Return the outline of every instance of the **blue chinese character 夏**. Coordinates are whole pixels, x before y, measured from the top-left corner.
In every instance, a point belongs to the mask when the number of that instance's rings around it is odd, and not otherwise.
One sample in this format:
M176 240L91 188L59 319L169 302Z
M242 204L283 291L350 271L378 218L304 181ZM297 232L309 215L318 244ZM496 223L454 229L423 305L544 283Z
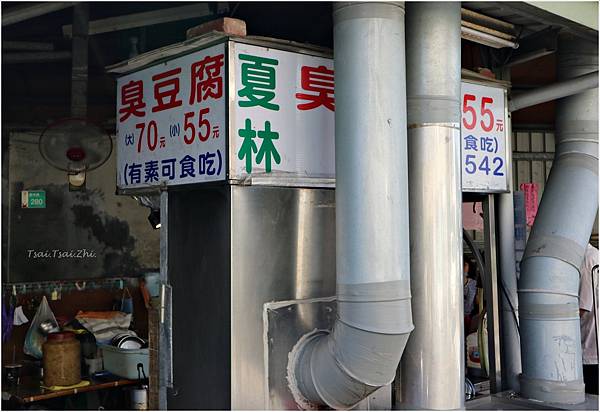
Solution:
M162 168L161 167L162 177L167 178L172 181L175 177L175 163L176 159L174 158L169 158L171 159L166 159L162 160L161 164Z
M130 184L141 183L141 171L142 165L140 164L134 163L129 166L128 172L130 183Z
M464 138L465 142L465 145L464 150L470 150L477 151L478 149L477 143L477 139L472 135L469 135Z
M145 163L145 175L144 182L147 182L158 181L159 177L158 168L158 161L149 161Z
M184 178L189 176L191 177L195 177L195 165L196 159L189 155L184 156L179 162L181 166L181 169L180 178Z

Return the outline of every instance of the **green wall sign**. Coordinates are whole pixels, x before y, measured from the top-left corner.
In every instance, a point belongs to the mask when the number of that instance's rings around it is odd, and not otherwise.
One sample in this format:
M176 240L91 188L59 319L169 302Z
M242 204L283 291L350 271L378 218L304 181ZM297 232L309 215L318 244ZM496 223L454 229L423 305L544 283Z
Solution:
M46 194L44 190L36 190L34 191L22 191L21 202L22 208L46 208Z

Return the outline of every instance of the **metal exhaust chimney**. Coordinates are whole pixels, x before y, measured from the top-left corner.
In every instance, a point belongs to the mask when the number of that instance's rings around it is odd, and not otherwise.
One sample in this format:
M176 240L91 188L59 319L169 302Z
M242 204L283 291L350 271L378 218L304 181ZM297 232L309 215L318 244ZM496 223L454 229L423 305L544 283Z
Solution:
M519 377L522 371L521 365L520 338L518 320L518 304L515 243L515 217L514 196L512 186L509 193L499 194L498 211L499 220L498 229L499 237L500 281L505 292L501 294L501 328L502 361L501 365L505 388L516 392L520 392ZM513 182L511 167L507 170L509 182ZM507 159L507 164L511 165L513 160ZM512 153L508 155L512 158Z
M542 103L558 99L572 95L577 94L589 89L594 89L598 87L598 71L577 77L561 82L538 88L531 91L519 94L511 98L509 102L509 111L512 112Z
M461 6L459 2L436 3L430 2L407 3L407 92L410 201L411 283L415 329L411 334L401 364L401 389L403 408L414 409L464 409L465 385L462 253L461 165L460 136L461 45Z
M557 105L556 132L557 143L555 158L521 264L521 276L518 284L522 363L521 394L526 397L548 402L571 404L583 402L585 397L582 375L582 359L578 310L579 271L598 208L598 88L559 100ZM598 70L598 45L566 35L559 37L558 60L558 75L560 80L567 80Z
M349 409L380 387L392 382L412 325L410 304L407 152L404 26L404 9L402 3L348 3L334 3L334 46L336 111L335 116L336 188L336 255L338 318L331 333L320 333L304 336L289 367L293 373L291 389L313 404L326 405L336 409Z

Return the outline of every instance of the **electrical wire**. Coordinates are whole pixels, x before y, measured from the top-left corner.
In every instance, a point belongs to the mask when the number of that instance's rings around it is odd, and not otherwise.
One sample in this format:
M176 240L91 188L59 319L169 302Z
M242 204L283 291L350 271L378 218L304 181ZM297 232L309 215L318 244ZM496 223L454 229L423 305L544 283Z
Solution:
M487 278L487 272L485 271L485 267L483 263L483 259L477 248L475 246L473 241L467 231L463 229L463 238L467 244L474 254L482 276L482 282ZM515 323L519 335L520 337L520 330L515 308L509 297L505 287L504 282L500 278L500 287L511 309ZM484 289L484 298L490 298L487 296L485 296L485 287ZM472 208L475 209L475 204Z
M470 400L474 398L477 394L477 391L475 385L468 379L470 378L465 377L465 394L466 400Z
M513 54L516 49L512 48L511 48L507 54L509 54L508 55L500 67L502 67L506 65L509 61ZM522 33L523 33L524 26L520 26L520 30L515 39L515 43L519 44L517 43L520 41Z
M233 17L238 8L240 4L240 2L237 2L231 12L229 17Z
M496 50L492 48L488 48L489 52L492 59L494 63L494 68L500 68L504 66L508 63L516 49L510 48L506 54L506 58L501 62L500 54L504 54L503 49ZM515 38L514 42L518 44L519 40L520 41L524 26L520 26L520 30Z
M520 337L520 331L518 319L517 319L515 307L513 305L505 288L504 282L500 279L500 286L503 293L511 309L512 315L513 313L513 318L515 322L516 328L517 326L517 331Z
M481 275L483 282L487 277L484 263L483 262L483 258L478 250L475 246L473 241L471 237L466 230L463 229L463 238L473 253Z

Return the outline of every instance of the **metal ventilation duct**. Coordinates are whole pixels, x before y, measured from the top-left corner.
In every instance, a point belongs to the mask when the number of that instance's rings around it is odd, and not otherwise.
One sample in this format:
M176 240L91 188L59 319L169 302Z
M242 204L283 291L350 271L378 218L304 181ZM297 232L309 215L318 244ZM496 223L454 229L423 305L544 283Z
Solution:
M577 94L589 89L593 89L598 87L598 72L596 71L561 82L546 86L541 87L534 90L516 95L509 102L509 111L512 112L525 108L546 102Z
M521 265L521 275L518 286L522 360L521 391L523 396L542 401L569 404L584 402L585 396L582 375L582 361L578 304L579 271L598 208L598 88L559 100L557 107L556 130L557 143L555 158L534 225L532 229ZM598 70L598 44L565 35L559 38L558 59L558 75L560 80L572 79Z
M313 403L339 409L351 408L378 388L392 382L409 334L413 328L410 303L409 262L408 185L404 28L404 8L402 3L334 3L334 28L336 92L335 130L336 174L336 255L338 318L331 333L318 333L304 336L305 343L299 347L295 370L297 389L303 397Z
M460 113L461 67L460 2L412 2L407 4L407 97L409 162L411 266L411 286L413 298L413 318L415 325L402 359L401 378L403 409L464 409L465 386L462 251Z

